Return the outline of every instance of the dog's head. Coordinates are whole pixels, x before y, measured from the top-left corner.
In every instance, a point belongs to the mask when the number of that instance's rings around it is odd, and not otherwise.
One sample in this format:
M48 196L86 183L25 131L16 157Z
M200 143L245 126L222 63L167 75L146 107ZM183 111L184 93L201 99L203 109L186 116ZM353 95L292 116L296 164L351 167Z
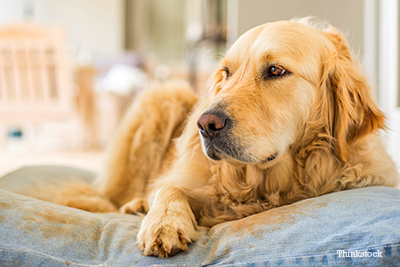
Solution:
M357 63L351 55L346 41L339 31L331 27L321 30L302 23L293 21L269 23L252 29L239 38L230 49L212 78L213 83L209 106L204 111L198 120L203 150L208 157L214 160L224 159L232 163L238 162L268 167L275 163L295 142L300 142L308 128L317 128L333 139L333 150L341 161L348 161L348 148L352 143L384 126L384 116L374 103L371 97L366 79L360 71Z

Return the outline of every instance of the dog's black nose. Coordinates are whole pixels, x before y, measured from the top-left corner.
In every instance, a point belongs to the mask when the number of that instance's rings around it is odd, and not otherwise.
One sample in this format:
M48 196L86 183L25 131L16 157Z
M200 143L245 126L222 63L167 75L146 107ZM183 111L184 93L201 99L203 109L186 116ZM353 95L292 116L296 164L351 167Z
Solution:
M226 124L227 118L226 114L220 113L209 113L207 114L202 114L199 118L197 122L197 125L203 137L208 138L213 138L217 136L218 132L224 128Z

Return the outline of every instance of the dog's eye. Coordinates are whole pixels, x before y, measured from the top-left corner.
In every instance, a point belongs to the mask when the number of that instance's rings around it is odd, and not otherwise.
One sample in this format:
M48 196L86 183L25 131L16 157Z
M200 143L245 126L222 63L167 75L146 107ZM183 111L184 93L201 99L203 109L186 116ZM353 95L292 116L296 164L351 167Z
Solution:
M226 67L224 67L222 73L222 77L223 75L224 79L228 79L230 76L231 75L228 68Z
M265 76L265 78L277 77L285 75L287 72L283 67L276 65L274 65L269 67Z

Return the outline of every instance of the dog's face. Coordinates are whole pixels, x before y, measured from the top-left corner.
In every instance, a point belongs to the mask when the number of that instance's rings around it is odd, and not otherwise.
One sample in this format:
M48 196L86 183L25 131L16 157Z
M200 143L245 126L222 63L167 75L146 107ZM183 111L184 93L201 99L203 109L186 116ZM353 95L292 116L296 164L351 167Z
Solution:
M342 40L337 40L335 33L324 31L296 22L275 22L256 27L239 38L221 62L220 68L213 77L214 85L209 106L198 119L203 150L208 157L214 160L225 159L232 163L237 162L249 164L257 164L262 167L268 167L275 163L304 132L307 123L319 116L326 120L328 131L335 131L338 127L348 132L351 122L343 122L349 126L336 125L337 119L331 117L342 109L334 106L340 96L339 93L328 92L333 88L338 88L341 81L338 60L343 60L343 64L352 65L352 59L344 40L346 52L341 59L340 53L343 48ZM368 94L358 97L354 94L348 94L349 102L361 100L363 105L370 100ZM374 106L361 109L368 113L378 109ZM341 114L335 116L346 116L344 109ZM345 140L349 139L349 133L345 133ZM359 128L356 134L362 135ZM359 92L368 91L367 87ZM343 72L355 71L351 69ZM354 122L358 122L355 117Z

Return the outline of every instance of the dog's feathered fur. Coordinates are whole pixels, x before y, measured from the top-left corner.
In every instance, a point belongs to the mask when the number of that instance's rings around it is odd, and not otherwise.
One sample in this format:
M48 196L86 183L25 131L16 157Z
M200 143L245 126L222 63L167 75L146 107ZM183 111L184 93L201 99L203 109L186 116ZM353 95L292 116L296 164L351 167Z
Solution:
M118 209L127 213L146 213L138 237L138 243L144 254L167 257L181 250L188 250L187 244L196 240L196 225L210 226L226 221L238 219L276 207L335 191L373 185L398 186L399 175L394 163L385 151L377 134L378 130L385 128L385 118L372 99L369 86L357 63L350 53L346 40L340 32L331 26L320 30L300 21L270 23L254 28L245 34L235 43L221 62L221 67L210 79L210 92L199 101L188 86L180 84L169 84L147 90L135 102L128 112L110 149L108 165L98 184L99 192L97 196L90 195L85 208L85 192L64 194L56 202L73 206L71 199L79 197L79 208L102 211ZM217 110L223 110L235 122L220 152L221 161L212 161L202 152L208 150L195 123L203 112L211 112ZM274 79L264 79L261 74L269 63L284 66L289 72L287 76ZM271 161L264 160L274 153L278 156ZM226 72L229 67L230 73L228 78Z

